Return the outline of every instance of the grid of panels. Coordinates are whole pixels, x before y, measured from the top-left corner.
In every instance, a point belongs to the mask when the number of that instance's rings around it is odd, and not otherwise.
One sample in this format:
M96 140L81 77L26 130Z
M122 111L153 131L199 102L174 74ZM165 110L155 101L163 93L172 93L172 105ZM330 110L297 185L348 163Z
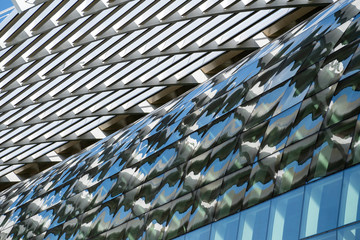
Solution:
M36 177L25 181L1 193L0 198L0 230L2 238L17 239L23 238L32 239L115 239L128 238L168 239L184 234L306 184L315 180L342 170L359 162L360 110L359 72L360 0L342 0L332 5L320 14L295 28L239 63L216 76L185 95L171 102L124 129L100 141L90 148L66 160Z
M360 164L343 171L310 183L305 186L281 195L271 199L253 207L217 221L176 238L175 240L217 240L221 239L232 240L242 239L271 240L279 239L294 240L298 239L317 240L354 240L359 239L360 233L360 220L358 208L360 205L359 197L360 187L358 183L360 178Z
M170 1L163 0L149 1L65 0L31 1L34 6L20 13L14 11L0 23L0 108L0 153L1 165L19 169L6 175L0 174L0 182L18 182L27 174L39 172L43 167L36 164L59 162L63 158L57 154L59 149L68 142L93 141L104 138L108 133L102 131L102 126L108 123L115 117L121 115L141 116L154 110L157 106L150 104L148 99L170 86L193 86L208 79L209 75L203 73L200 69L223 54L233 50L251 50L262 46L271 40L261 32L284 17L298 14L300 6L324 6L333 1L328 0L306 1L302 0L286 1L282 0L268 1L218 1L214 0Z

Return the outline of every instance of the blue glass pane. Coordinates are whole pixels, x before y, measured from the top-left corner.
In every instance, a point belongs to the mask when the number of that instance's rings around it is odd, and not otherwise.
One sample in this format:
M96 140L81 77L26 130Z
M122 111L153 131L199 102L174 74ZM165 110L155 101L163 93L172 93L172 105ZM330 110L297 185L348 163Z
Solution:
M174 240L185 240L185 235L183 235L182 236L172 239Z
M205 240L209 239L210 235L210 229L211 225L207 225L207 226L200 228L185 235L185 240Z
M329 230L337 226L337 222L340 200L341 189L342 179L342 172L318 181L305 187L305 192L304 203L302 219L301 226L301 237L306 237Z
M211 234L210 239L213 240L236 240L239 223L239 215L241 214L236 214L229 217L223 219L212 224Z
M240 220L238 236L238 240L259 240L266 239L266 236L268 221L270 205L270 201L260 204L242 212L241 212L240 216Z
M299 230L301 215L303 195L304 193L304 188L300 188L283 195L272 200L270 213L268 235L268 239L277 240L284 240L299 239Z
M306 239L311 240L335 240L336 238L336 231L333 231L325 234L323 234L309 238Z
M345 171L344 176L342 195L341 200L341 204L339 218L339 226L345 225L352 222L356 221L360 219L360 186L359 181L360 183L360 165Z
M352 225L338 230L337 233L337 240L356 240L360 239L360 224L358 223L359 224Z

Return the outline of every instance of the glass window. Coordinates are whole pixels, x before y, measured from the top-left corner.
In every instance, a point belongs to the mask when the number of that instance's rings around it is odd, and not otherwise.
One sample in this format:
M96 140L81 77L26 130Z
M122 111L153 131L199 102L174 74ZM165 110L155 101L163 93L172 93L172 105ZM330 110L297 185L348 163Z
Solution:
M307 178L315 143L316 143L317 135L313 135L286 148L285 148L279 169L276 174L275 194L280 194L305 184Z
M108 229L116 211L117 206L118 202L116 198L104 204L99 208L91 226L91 230L89 234L89 238L91 236L95 236L100 233L107 230Z
M194 155L200 154L211 148L217 141L217 140L221 134L226 125L229 120L230 119L225 118L221 118L221 119L214 121L208 128L204 128L199 131L200 132L202 136L198 145L194 153Z
M222 185L222 178L221 180L216 181L201 188L195 193L196 195L192 210L189 219L189 223L186 231L191 231L197 228L205 225L212 222L215 210L217 199L218 194L219 196L220 189Z
M146 216L142 215L128 222L126 226L125 236L127 236L127 239L142 239L144 238L145 222L145 217Z
M96 217L100 211L100 207L96 207L85 213L81 216L82 220L80 228L80 233L82 237L83 238L85 239L89 237L89 234L92 229L91 230L91 225L95 223ZM61 227L60 225L59 227Z
M185 240L185 235L183 235L181 236L174 239L175 240Z
M140 189L141 189L135 199L134 199L132 211L135 216L138 216L147 212L151 209L151 202L156 196L159 192L159 191L162 187L161 182L162 184L163 175L161 175L145 183L141 186L136 187Z
M49 240L56 240L60 237L61 231L61 227L56 227L56 228L49 230L46 234L44 239ZM33 234L29 233L26 237L30 236ZM20 235L16 234L15 236L17 237L21 237ZM83 235L79 234L80 237L83 237Z
M212 150L209 161L202 178L201 181L201 185L206 184L218 179L224 175L226 170L228 166L229 161L232 159L233 151L234 148L236 143L236 139L234 138L226 142L217 146Z
M233 150L233 153L228 165L227 174L231 173L238 170L242 169L246 166L249 165L249 159L252 163L253 159L252 161L253 156L252 155L256 155L256 152L255 152L251 155L246 152L242 147L241 136L242 138L241 134L239 137L240 141L240 144L237 139L237 143L238 142L235 146ZM252 150L249 146L249 150L251 151Z
M328 55L331 50L333 46L334 45L330 42L328 40L329 36L327 39L325 36L309 44L300 51L300 53L304 54L306 50L306 57L307 58L303 59L303 63L300 70L301 71L305 68L314 63L316 63L323 57ZM317 69L317 73L318 71L320 69Z
M121 224L125 222L130 218L134 216L133 215L131 211L132 203L133 205L133 201L134 195L138 192L135 190L133 191L131 191L128 193L119 197L118 208L116 213L113 218L111 223L109 229L120 225Z
M355 131L352 143L350 152L349 153L349 157L347 163L347 165L353 165L357 164L360 160L360 114L357 119Z
M168 148L157 156L153 167L150 171L148 175L150 176L148 177L153 177L158 175L165 171L169 165L170 167L171 165L177 157L177 149L173 146Z
M226 113L232 110L241 104L245 93L246 93L247 89L242 85L241 85L236 88L231 90L226 96L226 98L222 104L219 106L223 106L221 110L219 111L218 116L224 115Z
M360 219L360 184L359 186L360 178L360 166L357 166L347 170L344 174L343 187L342 193L340 210L339 219L339 226L345 225L352 222L356 221Z
M191 148L192 154L192 156L199 155L200 153L201 152L195 154L196 150L204 139L204 136L207 132L207 128L204 128L200 131L194 132L185 138L185 142L183 144L187 146L189 148ZM209 148L210 148L210 146L206 147Z
M343 169L347 158L347 156L355 126L356 118L346 120L338 124L333 128L327 129L323 132L319 133L319 135L314 152L309 174L308 180L315 178L322 177Z
M186 168L186 174L184 174L184 182L182 186L180 187L181 191L179 192L189 192L195 190L201 183L201 179L205 176L205 172L207 164L210 158L210 155L211 151L208 151L188 161Z
M180 166L176 167L169 171L164 174L164 178L162 184L161 183L162 188L160 189L156 195L152 200L152 207L155 208L164 204L171 201L174 197L176 194L180 184L183 173L184 173L183 168L184 164Z
M358 75L359 69L360 51L359 47L354 54L342 77L341 76L341 80L345 79L350 76L354 74ZM347 29L352 31L356 29L356 31L360 31L359 30L355 28L359 28L360 27L352 28L350 27ZM358 18L356 25L360 24L359 23L360 18ZM358 38L358 34L357 32L354 36L357 38ZM345 35L346 33L343 36L349 37L348 36ZM343 41L346 42L346 41L347 40ZM352 36L351 36L350 37L354 37Z
M107 235L106 239L111 240L125 239L124 238L126 228L126 224L122 224L124 225L120 225L120 226L113 229L107 232Z
M210 224L206 226L198 229L189 233L185 235L185 240L200 240L198 239L204 240L209 239L210 233L210 226L211 226Z
M212 224L211 234L210 239L213 240L236 240L237 236L237 230L239 223L239 215L241 214L236 214L216 222Z
M300 104L298 104L291 108L286 111L281 113L270 120L268 127L265 133L261 148L259 154L260 159L273 153L283 148L284 148L290 132L292 124L297 115Z
M251 164L257 161L257 154L261 145L262 141L263 141L265 132L269 122L265 122L243 133L239 138L238 143L236 147L236 151L233 155L233 159L231 163L229 163L229 171L233 171L237 170L245 165Z
M259 99L255 108L252 113L250 118L246 125L246 128L250 128L270 118L273 114L277 107L277 106L281 99L284 94L285 90L288 88L289 82L288 82L277 88L267 92L262 96Z
M184 196L175 200L172 205L169 216L169 220L167 225L165 228L165 238L168 239L176 237L186 233L187 230L186 227L188 224L191 213L193 207L194 199L194 195L192 194L188 194Z
M360 239L360 224L358 223L359 224L352 225L338 230L337 233L337 240L355 240Z
M151 211L147 214L146 223L146 233L145 235L146 239L162 239L163 237L164 229L167 223L171 205L171 203L162 206L152 211Z
M271 81L269 81L276 73L279 69L283 61L279 61L273 65L266 68L262 69L262 71L252 79L251 80L244 83L245 86L249 85L249 90L247 91L245 100L247 101L252 99L258 96L264 92L269 89L269 85L271 85Z
M251 171L251 167L247 166L240 170L229 175L224 178L223 184L217 200L217 204L215 214L215 219L220 219L227 216L237 212L241 209L242 203L244 196L248 183L248 179Z
M282 154L281 151L273 154L254 164L251 173L248 186L246 191L244 200L243 205L246 208L266 200L272 197L275 184L276 173L278 169Z
M219 138L218 142L223 142L230 138L235 136L239 134L243 129L245 124L254 108L256 103L254 101L250 102L249 102L244 105L239 107L234 111L230 114L226 116L229 120L226 125L225 125L220 137Z
M272 200L270 214L269 226L268 235L268 239L277 240L285 239L283 240L298 239L299 237L300 223L302 207L302 202L303 198L304 188L300 188L295 190L276 198Z
M301 227L301 237L306 237L332 229L337 226L337 221L340 202L340 198L342 179L342 173L338 173L313 183L305 187L305 193L303 211Z
M193 125L198 127L199 128L200 128L208 124L214 120L217 113L223 105L225 101L226 95L225 95L215 99L211 99L210 103L203 107L201 114L194 123Z
M317 71L315 64L307 69L296 75L292 81L291 81L289 86L287 90L285 91L284 95L280 101L278 106L275 112L274 111L274 115L276 115L303 100L308 90L312 80L313 80Z
M282 63L277 71L276 75L270 79L267 88L268 89L281 83L286 79L288 79L296 75L301 65L304 61L303 59L307 57L307 56L308 55L303 53L301 48L296 50L295 49L293 53L290 57L289 55L286 60ZM302 55L301 57L298 55ZM276 13L279 14L279 12Z
M244 211L240 215L240 222L239 226L238 239L241 240L245 239L248 240L259 240L266 239L266 236L268 221L270 205L270 201L268 201L263 203Z
M325 118L324 122L324 126L326 127L339 122L343 120L358 114L360 111L360 84L358 80L360 78L356 75L355 75L339 83L332 99L329 105L329 109Z
M62 228L62 238L59 239L70 239L75 238L75 236L77 232L78 229L77 228L79 225L79 220L76 218L73 219L65 223L64 224Z
M303 101L300 109L296 119L294 123L288 139L287 146L294 142L302 139L313 134L319 130L323 121L325 115L328 108L328 105L336 87L332 86L326 89L319 93Z
M327 234L322 234L318 236L313 236L315 237L308 238L308 240L332 240L336 239L336 233L334 230L333 232L325 233Z

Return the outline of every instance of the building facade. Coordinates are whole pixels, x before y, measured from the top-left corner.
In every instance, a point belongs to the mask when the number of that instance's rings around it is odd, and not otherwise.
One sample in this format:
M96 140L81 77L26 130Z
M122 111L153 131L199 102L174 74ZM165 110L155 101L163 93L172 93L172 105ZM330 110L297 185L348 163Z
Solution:
M66 0L13 0L16 10L12 11L0 24L0 143L0 190L42 171L151 112L163 104L211 77L220 70L269 42L277 36L311 14L328 5L333 0L255 1L180 1Z
M0 239L250 239L343 239L359 239L360 217L360 144L360 57L360 0L342 0L334 3L319 13L232 65L186 93L174 99L120 130L106 136L89 147L37 175L0 192ZM40 5L35 2L23 12L30 11Z

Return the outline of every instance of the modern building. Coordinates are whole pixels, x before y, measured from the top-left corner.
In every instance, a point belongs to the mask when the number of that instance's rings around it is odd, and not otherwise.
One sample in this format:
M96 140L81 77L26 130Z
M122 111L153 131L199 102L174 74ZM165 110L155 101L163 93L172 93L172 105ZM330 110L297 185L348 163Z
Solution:
M84 78L67 77L82 73L87 76L101 66L106 69L107 62L90 54L106 45L90 39L88 24L97 24L98 29L116 18L136 19L116 22L127 25L123 28L107 28L106 35L116 31L120 44L132 26L146 24L144 32L125 44L137 48L153 40L139 41L148 31L147 27L180 22L179 10L165 11L170 6L178 4L179 9L191 9L183 19L189 22L199 20L201 14L209 14L205 24L185 30L176 30L163 42L156 40L151 44L168 44L169 38L176 42L170 45L168 58L175 59L184 53L189 64L188 55L202 53L197 70L187 71L187 64L170 74L172 67L164 67L161 73L168 72L172 82L178 71L186 71L178 80L178 86L183 87L183 80L203 78L204 82L193 89L156 108L149 98L162 99L171 84L161 85L162 80L146 88L164 87L145 96L138 94L137 110L146 101L152 108L149 114L113 133L103 131L104 138L46 170L11 187L0 193L0 239L257 239L360 239L360 233L360 151L360 60L360 0L339 0L275 40L265 39L270 42L231 66L226 66L240 56L230 54L234 49L226 48L221 50L224 32L241 29L236 27L224 28L228 24L200 28L219 16L228 17L249 11L248 16L236 24L240 25L265 10L255 7L262 4L275 7L266 16L278 17L285 4L293 4L294 11L300 11L299 7L313 1L241 1L197 1L196 7L186 8L187 3L154 1L138 15L125 11L119 15L85 18L78 26L85 30L72 34L66 30L71 24L60 25L66 39L61 41L53 35L49 41L60 41L60 50L49 55L40 40L48 33L30 38L17 37L28 33L27 24L14 25L19 31L11 30L11 22L39 21L38 15L47 20L31 26L39 26L33 30L51 28L53 16L75 17L82 14L60 10L74 1L61 1L64 5L50 1L34 1L23 6L19 0L17 8L25 15L13 13L2 22L1 39L6 39L3 53L14 61L3 65L6 84L0 101L10 101L2 108L13 117L31 106L29 111L14 122L14 128L3 134L21 138L11 146L3 145L4 151L11 152L26 146L30 149L60 139L68 146L75 140L62 132L77 129L75 123L48 130L46 124L75 118L73 102L63 104L64 110L56 110L42 118L37 112L42 105L52 101L56 104L68 98L112 91L113 97L107 103L101 100L76 103L90 116L99 118L109 116L108 104L124 107L115 92L130 84L132 89L121 95L133 99L135 90L143 86L136 80L144 78L134 75L135 81L125 77L141 69L141 64L127 72L115 89L106 90L106 81L116 81L94 74L94 93ZM239 40L236 46L252 42L259 34L276 29L279 34L292 15L285 14L285 19L278 18L272 22L263 17L231 36L229 42ZM149 60L141 60L140 53L122 48L107 48L118 63L109 62L110 68L117 66L115 74L137 61L146 64L159 57L167 59L158 48L146 45L149 49ZM81 1L75 9L88 9L88 14L100 13L111 6L118 10L137 1L110 1L107 6L104 1ZM128 107L95 127L116 125L122 116L134 113ZM26 165L40 164L42 158L6 160L5 167L17 161L21 170ZM221 34L209 42L210 46L190 51L206 34ZM41 137L25 140L23 127L27 127ZM65 65L56 65L56 59L66 52L72 50ZM22 57L35 45L39 49L27 59ZM159 58L152 68L146 67L145 75L161 66ZM252 28L255 33L244 40L240 35ZM156 19L163 10L170 22ZM43 101L33 99L24 93L44 96ZM81 104L90 104L95 111L91 116L89 111ZM85 54L91 55L90 63L79 59ZM202 58L217 51L223 52L209 59ZM19 178L24 176L14 169L9 172ZM242 3L242 10L226 12ZM52 88L46 87L58 78L62 79ZM175 41L180 33L185 36L181 43ZM14 72L18 73L15 81L8 78ZM42 131L50 131L53 135L41 136ZM195 37L188 46L186 38L190 36ZM151 36L160 37L164 29ZM89 45L82 46L81 41L89 41ZM41 35L34 45L29 43ZM128 55L130 63L123 63ZM214 73L225 66L223 72ZM94 130L83 133L89 136ZM168 7L159 7L160 2ZM139 1L139 5L149 1ZM40 9L46 13L36 13Z
M63 160L153 111L168 101L203 82L256 49L263 46L302 20L330 4L333 0L325 0L223 1L171 1L159 0L155 1L93 0L13 0L16 10L12 11L0 24L0 142L0 190L21 181Z

